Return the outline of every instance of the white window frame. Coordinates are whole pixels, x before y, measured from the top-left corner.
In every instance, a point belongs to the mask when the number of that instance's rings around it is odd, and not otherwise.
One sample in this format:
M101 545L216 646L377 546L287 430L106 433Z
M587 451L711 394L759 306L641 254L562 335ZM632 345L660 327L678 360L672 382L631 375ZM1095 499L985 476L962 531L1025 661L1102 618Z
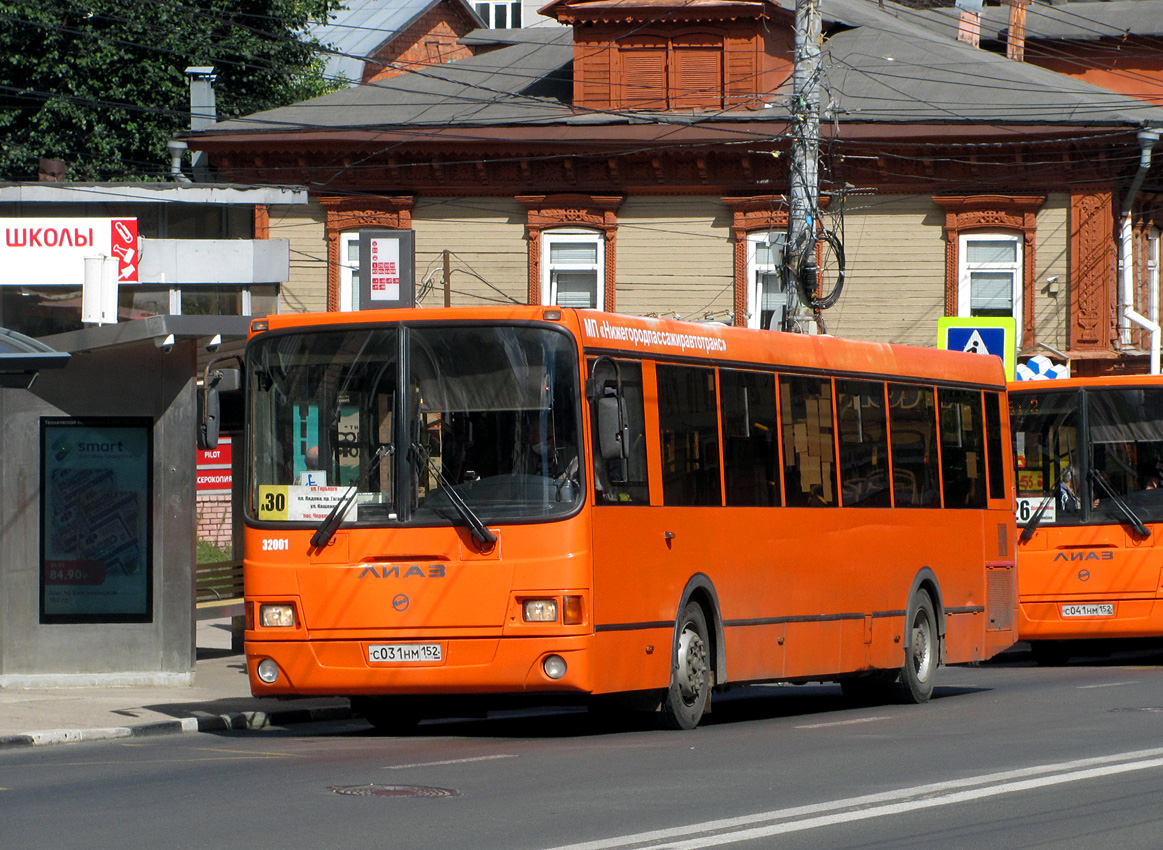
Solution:
M359 287L355 283L359 270L358 257L354 262L348 258L353 242L358 256L360 231L355 230L350 231L342 231L339 235L339 284L338 303L340 311L355 311L359 309Z
M519 28L523 27L524 14L521 0L470 0L473 11L477 13L485 23L487 28L497 28L495 24L496 16L496 11L498 7L507 9L506 28ZM514 11L523 21L513 24ZM485 12L480 8L485 6Z
M779 272L779 263L760 263L757 257L760 244L772 245L777 242L786 240L786 231L766 230L747 233L746 300L747 328L762 329L762 282L761 277L762 273ZM777 322L776 329L780 329L780 323Z
M591 271L595 273L594 302L593 309L604 310L605 296L605 237L602 232L583 228L560 228L541 232L540 270L541 278L541 305L556 305L558 301L556 281L553 272L558 271L574 272ZM591 241L595 248L596 261L592 263L568 263L553 265L551 258L551 248L554 243Z
M1023 327L1024 256L1023 236L1019 232L1000 231L975 231L959 234L958 255L958 317L971 317L971 281L973 272L1011 273L1013 283L1011 291L1011 313L1018 331ZM1006 241L1014 243L1014 261L1002 263L969 263L968 258L969 243L982 241Z

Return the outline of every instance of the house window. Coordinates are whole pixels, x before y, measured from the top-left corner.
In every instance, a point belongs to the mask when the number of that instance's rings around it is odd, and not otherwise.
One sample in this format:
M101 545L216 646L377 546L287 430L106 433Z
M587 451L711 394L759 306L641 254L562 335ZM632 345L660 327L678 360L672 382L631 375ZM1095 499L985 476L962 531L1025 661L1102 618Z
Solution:
M996 232L992 233L974 232L960 235L958 281L958 315L965 317L1014 317L1017 327L1022 328L1022 277L1023 263L1021 238L1018 234Z
M555 304L565 307L598 309L600 284L604 279L604 240L601 233L578 229L548 231L542 234L541 294L543 304Z
M359 265L359 231L347 231L340 234L339 239L340 258L339 263L339 311L354 311L359 309L360 278Z
M696 33L667 38L649 35L634 36L620 41L618 53L621 65L621 106L632 109L656 110L673 109L721 109L724 105L723 42L720 35ZM615 92L615 101L620 100Z
M495 29L518 28L522 27L521 16L521 0L489 0L485 2L475 2L473 6L477 14L485 23L486 27Z
M783 250L786 240L786 232L763 231L747 234L747 326L751 328L780 329L786 313L787 299L782 282L781 267Z

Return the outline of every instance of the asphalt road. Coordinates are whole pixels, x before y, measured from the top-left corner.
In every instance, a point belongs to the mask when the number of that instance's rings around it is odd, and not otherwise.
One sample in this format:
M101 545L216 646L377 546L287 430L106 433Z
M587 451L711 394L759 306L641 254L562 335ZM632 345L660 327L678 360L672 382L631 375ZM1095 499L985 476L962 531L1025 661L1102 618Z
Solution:
M43 747L0 752L0 847L141 850L164 848L376 848L636 850L667 848L929 848L1020 848L1158 850L1163 838L1163 653L1148 653L1045 669L1025 662L941 669L933 702L925 706L853 705L833 686L764 687L739 691L719 700L706 724L691 733L657 731L648 718L608 721L571 710L511 713L480 720L424 723L412 737L381 737L359 720L264 730Z

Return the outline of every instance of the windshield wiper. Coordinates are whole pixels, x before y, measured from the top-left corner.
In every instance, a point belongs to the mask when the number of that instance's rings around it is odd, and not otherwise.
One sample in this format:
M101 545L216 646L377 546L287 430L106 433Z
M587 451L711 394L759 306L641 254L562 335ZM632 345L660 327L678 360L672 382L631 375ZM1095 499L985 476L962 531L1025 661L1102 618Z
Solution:
M1151 532L1125 502L1115 493L1099 470L1091 468L1091 478L1105 491L1139 535L1144 538L1149 537Z
M351 485L348 490L334 506L315 531L310 541L312 547L321 549L327 545L334 535L343 517L358 493L358 483ZM377 468L383 455L392 451L390 446L381 444L369 461L367 473L369 478Z
M497 538L463 500L455 490L452 484L447 480L424 447L414 440L411 444L412 450L423 460L430 471L435 475L440 487L464 522L471 534L483 551L489 551L495 546Z

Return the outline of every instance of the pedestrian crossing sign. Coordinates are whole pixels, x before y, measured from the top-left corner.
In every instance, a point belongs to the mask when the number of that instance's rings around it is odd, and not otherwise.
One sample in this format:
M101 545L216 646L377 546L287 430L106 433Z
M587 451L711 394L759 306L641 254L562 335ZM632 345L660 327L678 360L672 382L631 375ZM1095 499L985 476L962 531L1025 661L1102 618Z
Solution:
M963 351L976 354L994 355L1002 358L1007 380L1012 382L1015 378L1017 342L1015 320L1011 317L940 317L938 321L938 334L937 345L938 349Z

